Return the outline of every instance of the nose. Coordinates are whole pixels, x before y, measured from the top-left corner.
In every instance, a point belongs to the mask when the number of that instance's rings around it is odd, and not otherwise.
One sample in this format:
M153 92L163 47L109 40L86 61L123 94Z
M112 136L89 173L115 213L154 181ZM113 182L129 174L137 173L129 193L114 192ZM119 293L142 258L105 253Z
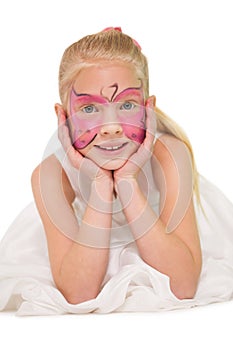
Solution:
M123 134L123 129L121 125L117 119L117 113L112 109L107 112L109 113L105 113L105 116L103 125L101 126L100 133L103 136L121 136L122 132Z
M118 123L108 122L110 123L105 123L105 124L101 126L100 133L103 136L120 136L123 132L123 130L120 124Z

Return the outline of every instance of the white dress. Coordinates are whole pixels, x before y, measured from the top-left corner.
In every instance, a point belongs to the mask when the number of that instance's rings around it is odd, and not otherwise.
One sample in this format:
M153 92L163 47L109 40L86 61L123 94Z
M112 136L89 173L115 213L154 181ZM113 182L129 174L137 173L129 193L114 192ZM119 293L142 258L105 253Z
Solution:
M170 290L168 277L147 265L139 256L131 235L127 228L123 214L119 210L113 219L114 233L112 237L108 269L100 293L95 299L75 305L69 304L56 287L52 277L48 256L46 239L42 223L34 203L30 203L19 215L9 228L0 244L0 310L16 310L16 315L47 315L71 313L96 313L152 311L168 310L186 308L233 299L233 204L213 185L201 176L200 181L200 188L201 200L206 217L196 203L194 203L199 230L203 256L203 266L197 293L193 299L178 300ZM82 201L77 182L77 171L67 162L63 166L76 193L74 208L79 221L83 213L86 204ZM149 180L149 201L154 210L158 211L159 194L153 182ZM147 177L151 179L152 173L149 161L143 169ZM55 154L60 161L64 155L63 150L59 147ZM114 204L116 209L121 204L116 200Z

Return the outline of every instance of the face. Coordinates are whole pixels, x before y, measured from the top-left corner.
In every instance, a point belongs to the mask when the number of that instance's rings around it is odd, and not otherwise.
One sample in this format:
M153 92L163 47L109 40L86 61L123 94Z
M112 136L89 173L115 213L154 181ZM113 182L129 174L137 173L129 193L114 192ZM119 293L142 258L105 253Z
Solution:
M130 65L126 64L111 64L108 65L87 67L79 73L73 85L70 95L68 110L70 131L73 144L83 155L93 160L102 168L114 170L122 166L133 153L137 151L145 136L145 113L142 83Z

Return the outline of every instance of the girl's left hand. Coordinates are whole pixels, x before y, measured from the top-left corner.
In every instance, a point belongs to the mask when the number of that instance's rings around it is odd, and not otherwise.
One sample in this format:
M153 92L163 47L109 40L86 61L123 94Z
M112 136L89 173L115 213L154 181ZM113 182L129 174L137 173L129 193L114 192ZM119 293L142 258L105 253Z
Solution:
M122 167L114 171L114 178L115 186L122 179L135 179L140 170L144 165L151 157L152 155L155 138L156 128L157 130L156 116L154 108L154 97L152 97L147 100L146 107L146 135L144 140L140 147L138 148L137 152L132 155Z

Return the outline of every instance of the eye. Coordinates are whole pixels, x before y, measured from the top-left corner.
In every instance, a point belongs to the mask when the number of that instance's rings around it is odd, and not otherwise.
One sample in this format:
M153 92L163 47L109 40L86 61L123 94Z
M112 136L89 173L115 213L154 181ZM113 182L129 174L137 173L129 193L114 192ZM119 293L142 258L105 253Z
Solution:
M134 108L135 106L135 104L129 101L124 102L121 106L120 109L125 110L130 110Z
M88 114L92 113L97 112L97 108L93 105L92 104L88 105L82 108L82 110L83 112Z

